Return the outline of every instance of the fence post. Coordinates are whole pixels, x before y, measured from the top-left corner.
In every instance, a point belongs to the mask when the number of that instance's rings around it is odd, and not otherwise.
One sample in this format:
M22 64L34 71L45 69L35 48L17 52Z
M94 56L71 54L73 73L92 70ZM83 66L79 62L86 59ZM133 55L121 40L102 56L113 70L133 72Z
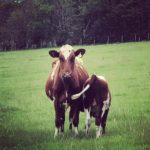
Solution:
M121 37L121 42L124 42L124 39L122 34Z
M110 38L108 35L107 40L107 44L109 44Z
M139 35L138 40L139 42L141 39Z
M137 37L136 36L136 32L134 35L134 41L136 41Z
M94 38L93 44L95 45L95 40Z

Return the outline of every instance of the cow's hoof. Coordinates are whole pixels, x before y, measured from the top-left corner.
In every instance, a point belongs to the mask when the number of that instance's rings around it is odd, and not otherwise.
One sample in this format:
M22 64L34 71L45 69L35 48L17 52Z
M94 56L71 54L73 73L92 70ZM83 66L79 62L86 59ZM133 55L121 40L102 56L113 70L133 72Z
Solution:
M75 136L78 136L78 129L79 128L75 127Z
M96 138L98 138L102 136L102 134L103 130L101 126L98 126L96 132Z
M55 129L54 138L56 138L57 137L59 132L59 128L56 127Z
M63 138L64 136L64 132L60 132L60 134Z
M96 139L101 137L102 135L102 131L97 131L96 134Z

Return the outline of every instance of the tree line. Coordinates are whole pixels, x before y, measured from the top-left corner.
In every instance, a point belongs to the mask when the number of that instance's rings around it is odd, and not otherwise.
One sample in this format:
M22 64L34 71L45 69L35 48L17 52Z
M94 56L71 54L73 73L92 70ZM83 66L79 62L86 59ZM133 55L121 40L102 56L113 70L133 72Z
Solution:
M0 0L0 51L4 51L18 49L24 49L45 47L58 46L66 43L73 44L92 44L103 43L124 42L133 41L150 40L150 0Z

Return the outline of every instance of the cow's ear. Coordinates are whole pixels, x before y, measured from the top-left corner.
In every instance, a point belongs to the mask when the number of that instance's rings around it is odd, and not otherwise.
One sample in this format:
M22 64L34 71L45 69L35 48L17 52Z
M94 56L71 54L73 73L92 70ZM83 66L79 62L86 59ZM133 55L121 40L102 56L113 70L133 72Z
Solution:
M82 57L84 55L86 50L84 49L79 49L75 51L75 56L81 55Z
M58 52L55 50L50 50L49 53L50 56L54 58L59 57L59 52Z

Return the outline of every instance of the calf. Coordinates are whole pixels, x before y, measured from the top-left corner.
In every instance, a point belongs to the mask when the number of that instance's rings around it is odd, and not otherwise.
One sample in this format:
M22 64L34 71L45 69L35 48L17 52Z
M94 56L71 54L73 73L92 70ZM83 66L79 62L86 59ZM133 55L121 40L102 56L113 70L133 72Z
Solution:
M85 125L86 133L87 135L90 125L90 119L91 117L95 117L95 123L97 127L96 136L97 139L99 137L106 132L105 131L107 116L108 114L111 101L111 94L109 89L108 84L106 80L103 76L100 76L92 75L92 77L87 79L84 85L83 90L79 93L72 96L72 100L73 98L74 100L78 98L82 95L83 95L83 100L84 110L86 114L86 118Z

